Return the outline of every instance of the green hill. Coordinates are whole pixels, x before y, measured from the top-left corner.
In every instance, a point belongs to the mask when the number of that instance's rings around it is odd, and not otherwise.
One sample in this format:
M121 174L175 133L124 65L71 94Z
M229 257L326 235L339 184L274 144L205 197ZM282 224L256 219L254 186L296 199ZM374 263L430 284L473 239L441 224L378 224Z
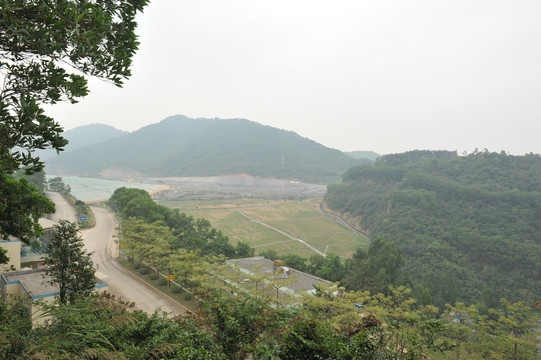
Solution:
M356 218L364 229L370 232L373 237L381 235L397 244L402 251L406 261L403 271L403 282L413 284L423 291L428 289L435 305L439 306L457 301L479 302L491 307L502 297L533 302L541 292L541 157L537 155L513 156L503 153L476 152L467 156L457 156L456 152L413 151L408 153L382 156L373 166L363 165L352 168L343 176L343 183L329 186L325 201L330 208L351 218Z
M355 159L361 159L373 161L382 156L380 154L370 151L352 151L348 152L343 152L347 155Z
M65 153L47 163L48 173L88 176L98 176L103 171L109 169L121 169L147 176L207 176L237 174L248 174L254 176L296 179L308 182L329 182L337 180L342 173L359 162L337 150L328 148L311 140L304 138L293 132L278 129L241 119L192 119L179 115L168 118L159 123L147 126L135 132L118 137L97 145L92 145Z
M71 151L91 145L99 144L111 139L127 134L127 132L122 131L108 125L100 124L92 124L75 128L64 132L63 135L69 142L62 154ZM42 150L37 153L42 160L53 159L57 156L56 151L49 149L45 150Z

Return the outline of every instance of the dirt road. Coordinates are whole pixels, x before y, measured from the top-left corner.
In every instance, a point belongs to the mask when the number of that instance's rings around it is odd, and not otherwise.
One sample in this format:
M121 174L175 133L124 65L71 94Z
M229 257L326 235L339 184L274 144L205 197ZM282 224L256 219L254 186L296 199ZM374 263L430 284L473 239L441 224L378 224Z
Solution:
M115 229L118 225L115 219L106 209L97 207L91 207L96 219L96 227L83 231L82 236L84 240L85 246L89 251L94 252L93 257L93 262L98 270L108 276L107 281L109 284L109 292L126 300L135 302L135 308L152 314L156 309L160 309L174 315L187 313L186 309L177 303L141 280L120 266L116 260L118 256L118 247L114 240Z

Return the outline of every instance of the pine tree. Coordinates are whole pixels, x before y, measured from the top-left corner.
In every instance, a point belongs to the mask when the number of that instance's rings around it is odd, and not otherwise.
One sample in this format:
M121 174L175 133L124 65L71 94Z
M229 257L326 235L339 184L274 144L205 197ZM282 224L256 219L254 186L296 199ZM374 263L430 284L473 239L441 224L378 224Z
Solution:
M78 229L75 223L63 220L61 220L59 224L55 226L50 239L44 261L46 267L46 273L51 279L46 281L51 285L55 285L59 287L59 301L63 304L76 302L78 298L86 296L95 285L95 271L91 257L92 253L88 253L84 248L83 239L77 235Z

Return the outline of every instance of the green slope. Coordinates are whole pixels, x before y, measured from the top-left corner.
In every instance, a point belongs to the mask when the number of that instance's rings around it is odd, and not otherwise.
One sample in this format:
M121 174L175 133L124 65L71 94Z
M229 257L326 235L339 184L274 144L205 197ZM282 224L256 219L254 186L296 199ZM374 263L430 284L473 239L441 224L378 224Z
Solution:
M351 151L349 152L343 152L347 155L355 159L363 159L367 160L374 161L378 158L382 156L381 155L371 151Z
M147 126L137 131L95 146L68 152L47 163L47 171L67 174L95 176L105 169L114 168L121 168L150 176L204 176L238 174L248 174L254 176L298 179L307 182L328 182L337 180L342 173L359 162L337 150L331 149L292 132L281 130L242 119L192 119L179 115L168 118L157 124Z
M541 156L532 154L521 156L484 152L460 157L454 152L415 151L403 154L384 156L372 166L365 165L352 168L344 175L342 184L330 186L324 200L332 209L358 218L362 226L374 236L381 235L394 242L401 248L406 259L404 281L428 288L435 304L439 306L457 301L480 302L491 307L502 297L517 300L534 301L541 291Z
M63 137L69 141L63 153L85 147L91 145L99 144L114 138L127 134L127 132L119 130L111 126L102 124L92 124L79 127L64 132ZM53 159L58 157L56 150L48 149L46 150L38 150L37 154L42 160Z

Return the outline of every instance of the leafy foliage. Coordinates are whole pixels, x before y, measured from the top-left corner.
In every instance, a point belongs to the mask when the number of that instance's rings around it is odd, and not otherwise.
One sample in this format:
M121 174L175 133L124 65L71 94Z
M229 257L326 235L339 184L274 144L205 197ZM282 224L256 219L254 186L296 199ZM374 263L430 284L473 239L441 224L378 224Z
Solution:
M536 359L538 342L533 329L536 319L522 304L504 302L504 310L491 310L491 316L482 315L473 307L466 307L462 304L451 307L439 319L435 317L436 309L431 306L417 306L404 287L390 289L389 295L370 295L366 292L346 292L335 287L322 288L316 295L307 295L298 300L302 306L276 307L259 296L232 296L222 292L212 292L202 311L189 317L170 317L158 311L151 315L139 311L129 312L127 302L108 296L94 296L66 306L45 306L46 312L51 318L44 326L32 327L24 307L19 305L11 308L0 302L0 353L4 359L26 358L83 359L93 358L110 359L353 359L411 360L429 357L435 359L508 359L513 357L528 360Z
M296 311L287 309L279 310L272 308L270 304L258 298L247 298L231 301L231 298L217 295L213 302L208 302L205 310L206 314L206 322L213 328L217 342L221 345L224 352L228 358L233 359L245 358L247 354L257 352L259 343L263 341L266 343L273 341L270 339L277 339L282 331L283 327L288 321L291 314Z
M32 323L28 311L23 302L17 302L13 304L9 304L3 301L0 301L0 357L6 359L10 358L12 354L19 354L25 349L27 341L31 340L32 328Z
M13 178L18 179L22 178L23 177L27 179L30 184L38 188L38 189L41 193L47 189L47 181L45 177L45 172L41 171L37 172L35 172L32 174L27 174L25 168L21 169L17 172L12 175Z
M60 151L68 143L61 135L62 129L53 119L45 115L39 104L66 100L74 102L88 93L85 74L108 80L118 86L130 75L131 59L138 45L134 30L136 26L135 17L137 11L141 11L148 1L142 0L123 1L107 0L96 2L62 1L53 3L45 1L5 1L0 2L0 71L5 75L0 95L0 168L7 173L17 170L20 165L30 166L30 171L41 170L43 166L39 159L32 156L32 150L50 147ZM70 73L69 68L77 70Z
M43 214L54 213L54 204L49 199L42 195L36 187L30 184L26 178L15 179L8 175L0 173L0 205L0 235L2 239L7 239L10 234L28 243L34 236L38 236L42 234L43 230L38 221Z
M361 249L357 250L353 258L349 264L347 277L344 280L344 285L353 290L367 290L373 293L387 293L389 286L396 285L400 282L400 271L404 261L400 252L396 247L394 243L388 242L383 237L378 237L372 241L367 252Z
M4 237L11 235L26 239L41 232L37 218L51 211L51 203L23 180L12 181L9 176L22 168L27 175L41 171L44 165L34 151L50 148L60 152L68 142L61 135L62 129L58 123L44 113L43 104L53 104L64 100L74 102L88 93L86 76L94 76L111 82L118 86L130 75L131 59L137 48L138 44L134 31L136 25L135 16L147 4L147 0L105 0L97 2L79 1L52 1L2 0L0 4L0 71L2 78L0 90L0 193L2 200L0 207L0 234Z
M222 358L219 346L212 341L211 335L200 330L194 321L180 318L170 319L165 313L157 312L151 315L139 311L131 312L123 301L100 296L91 298L68 306L50 307L47 312L53 318L45 326L36 328L31 331L29 340L17 351L10 351L5 359L26 358L71 359L210 359Z
M59 301L63 304L69 302L73 303L80 298L88 295L90 290L94 288L95 284L95 272L91 258L91 254L84 249L83 239L77 235L78 229L76 225L62 219L55 227L49 236L49 240L44 261L46 268L46 274L51 277L50 284L59 287Z
M407 282L411 284L419 300L423 297L439 307L458 301L482 303L486 307L496 307L500 297L531 302L541 290L541 222L541 157L537 155L513 156L503 153L476 152L466 156L458 156L452 152L413 151L404 154L386 155L376 161L375 165L354 167L344 174L343 183L329 186L325 201L334 210L358 218L361 226L375 237L382 236L395 243L405 259L403 271Z
M141 236L144 232L141 227L154 228L153 232L164 230L157 230L161 227L165 227L171 234L166 237L167 247L174 250L181 248L190 251L197 251L202 255L209 255L216 256L223 255L228 258L253 254L253 250L245 244L239 244L236 248L231 245L228 238L219 231L212 227L209 221L205 219L196 219L181 212L177 209L170 209L155 203L146 190L123 188L116 189L109 201L110 206L125 219L135 218L139 220L138 224L129 220L123 223L125 229L133 229L134 237L152 238L148 236ZM145 252L142 252L143 256L147 256Z
M21 170L11 176L0 173L0 198L2 201L0 204L0 239L5 240L10 236L14 236L28 244L34 237L43 235L43 230L39 222L39 218L44 214L54 212L55 205L48 198L41 196L41 192L44 191L46 183L44 172L36 172L32 174L26 174L25 170ZM0 264L4 264L9 261L6 250L0 248Z
M71 188L70 186L65 184L63 181L61 177L55 177L50 179L49 179L47 183L49 190L56 192L58 192L66 196L71 193Z

